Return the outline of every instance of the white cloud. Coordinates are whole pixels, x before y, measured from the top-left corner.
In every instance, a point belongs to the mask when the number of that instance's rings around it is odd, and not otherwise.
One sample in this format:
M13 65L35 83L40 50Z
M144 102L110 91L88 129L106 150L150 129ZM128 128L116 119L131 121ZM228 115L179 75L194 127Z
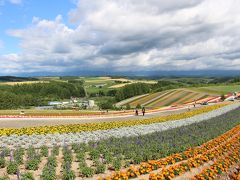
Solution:
M4 6L6 3L7 2L12 3L10 4L18 5L22 4L22 0L0 0L0 6Z
M232 0L184 0L180 1L170 0L145 0L141 1L133 0L81 0L77 3L77 7L69 12L69 20L76 25L76 28L71 28L64 24L60 15L54 20L49 20L33 17L31 26L23 29L7 31L10 35L19 38L22 51L18 56L19 61L13 63L22 65L22 71L40 71L38 72L55 70L59 72L90 69L95 70L107 69L111 71L157 70L193 70L216 69L239 69L240 50L240 34L238 30L240 27L240 13L238 9L240 5L240 1Z
M9 0L10 3L15 4L21 4L22 2L22 0Z

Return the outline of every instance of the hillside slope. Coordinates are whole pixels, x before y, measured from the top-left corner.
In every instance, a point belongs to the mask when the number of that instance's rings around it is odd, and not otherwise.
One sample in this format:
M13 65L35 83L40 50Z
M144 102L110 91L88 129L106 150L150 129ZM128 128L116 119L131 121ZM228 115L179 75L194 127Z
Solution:
M173 90L168 90L166 91L149 94L139 98L135 99L134 99L131 101L125 100L125 102L128 102L132 108L136 107L139 104L147 108L157 108L167 106L175 106L184 104L196 101L197 100L206 98L211 96L208 93L195 91L194 90L184 89L175 89ZM127 104L121 103L122 105L126 105Z

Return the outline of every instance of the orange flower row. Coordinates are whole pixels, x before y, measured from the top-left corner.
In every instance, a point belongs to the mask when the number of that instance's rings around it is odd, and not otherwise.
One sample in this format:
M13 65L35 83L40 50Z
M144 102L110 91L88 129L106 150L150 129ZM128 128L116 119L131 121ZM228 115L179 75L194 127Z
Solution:
M154 174L150 174L150 175L149 179L153 180L171 179L176 176L181 175L186 172L189 171L193 168L194 168L198 167L211 160L217 159L221 158L225 154L230 152L231 154L240 148L240 136L236 136L240 134L238 133L233 137L231 138L217 147L207 151L202 154L201 154L189 159L188 160L176 165L174 165L162 170L160 173Z
M124 171L120 171L115 172L110 176L106 177L105 179L109 180L116 179L120 179L125 180L139 176L143 174L148 174L154 170L158 169L159 168L164 168L165 166L173 164L177 162L185 160L189 158L195 157L207 152L208 152L218 146L224 142L225 142L234 135L240 131L240 125L238 126L237 126L231 130L221 135L214 139L207 142L200 146L193 148L191 148L181 153L177 153L162 159L158 160L149 160L151 161L141 163L140 166L132 166L128 169ZM206 157L202 157L202 161L206 162L210 158ZM185 170L190 170L184 165ZM99 177L99 180L104 179L101 177ZM193 166L196 166L195 162L194 164L193 162ZM213 155L209 155L210 157Z
M230 167L232 165L238 162L239 162L240 158L240 149L235 149L235 151L227 152L229 153L225 155L220 158L213 163L210 167L203 170L200 174L196 175L193 179L195 180L199 180L209 178L215 178L217 175L227 171Z

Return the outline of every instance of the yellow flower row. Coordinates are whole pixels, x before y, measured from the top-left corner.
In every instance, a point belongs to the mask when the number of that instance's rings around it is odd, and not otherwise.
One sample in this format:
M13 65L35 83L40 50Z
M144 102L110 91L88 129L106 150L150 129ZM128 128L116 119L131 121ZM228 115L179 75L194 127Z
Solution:
M38 127L18 128L20 129L12 128L4 128L0 129L0 136L7 135L7 136L15 134L16 135L24 135L41 134L68 133L73 133L85 131L89 131L104 130L108 129L126 127L139 125L143 125L155 123L163 122L171 120L177 120L191 117L200 114L212 111L227 105L228 104L216 104L218 105L207 106L200 109L198 109L187 112L165 116L151 118L139 120L120 121L110 122L94 123L78 124L66 125L46 126Z

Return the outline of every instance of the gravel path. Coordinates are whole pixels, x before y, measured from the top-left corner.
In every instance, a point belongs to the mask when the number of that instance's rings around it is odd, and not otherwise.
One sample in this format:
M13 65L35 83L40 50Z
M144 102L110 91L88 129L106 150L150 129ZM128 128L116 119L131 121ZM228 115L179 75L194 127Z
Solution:
M203 121L223 114L236 108L240 107L240 103L235 103L237 104L232 104L210 112L194 116L189 118L178 120L164 122L160 123L156 123L147 125L143 125L128 127L120 128L105 130L101 130L90 132L71 133L65 134L54 134L40 135L36 135L26 136L28 135L18 136L14 135L10 136L0 136L0 146L2 147L6 146L11 147L18 146L27 147L33 144L35 147L39 147L43 145L47 145L50 147L54 145L59 145L76 143L87 142L93 140L95 141L112 137L120 137L135 136L147 134L154 132L160 132L165 130L183 126Z

